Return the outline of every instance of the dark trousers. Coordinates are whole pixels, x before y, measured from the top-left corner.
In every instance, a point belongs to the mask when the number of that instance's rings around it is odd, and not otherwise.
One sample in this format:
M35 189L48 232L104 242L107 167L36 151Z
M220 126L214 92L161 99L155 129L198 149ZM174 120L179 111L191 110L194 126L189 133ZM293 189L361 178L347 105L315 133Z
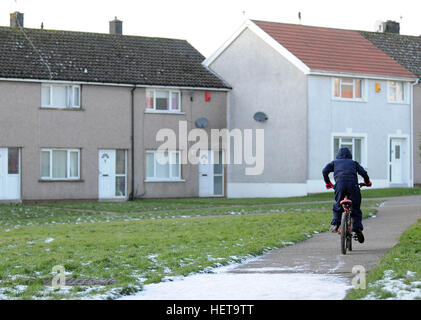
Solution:
M333 219L331 223L333 225L341 225L341 217L344 210L340 203L347 195L352 202L352 212L351 216L353 224L353 228L358 228L363 229L362 220L362 213L360 208L361 202L361 194L359 186L357 183L350 181L338 181L335 186L335 203L333 206Z

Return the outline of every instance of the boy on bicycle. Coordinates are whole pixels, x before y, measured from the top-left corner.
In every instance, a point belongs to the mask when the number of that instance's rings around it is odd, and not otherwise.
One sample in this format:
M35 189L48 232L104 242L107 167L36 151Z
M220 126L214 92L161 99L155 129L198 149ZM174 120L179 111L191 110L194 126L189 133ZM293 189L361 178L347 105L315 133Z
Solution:
M352 211L353 231L357 236L359 242L362 243L364 242L362 219L362 213L360 208L361 200L361 194L358 182L358 174L362 176L364 180L365 186L369 187L373 186L366 171L360 164L352 159L352 154L348 148L341 148L338 152L336 159L326 165L322 172L327 189L335 189L335 203L333 206L333 218L331 222L332 226L330 230L333 232L337 232L341 223L341 216L343 211L344 211L340 203L347 194L352 203ZM335 188L329 179L329 173L334 172Z

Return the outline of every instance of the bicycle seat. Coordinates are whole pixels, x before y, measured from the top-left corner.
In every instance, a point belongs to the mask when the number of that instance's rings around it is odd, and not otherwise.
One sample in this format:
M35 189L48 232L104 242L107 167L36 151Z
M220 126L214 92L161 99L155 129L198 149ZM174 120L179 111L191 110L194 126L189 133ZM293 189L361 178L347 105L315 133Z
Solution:
M345 199L341 201L340 204L343 205L352 205L352 201L349 199Z

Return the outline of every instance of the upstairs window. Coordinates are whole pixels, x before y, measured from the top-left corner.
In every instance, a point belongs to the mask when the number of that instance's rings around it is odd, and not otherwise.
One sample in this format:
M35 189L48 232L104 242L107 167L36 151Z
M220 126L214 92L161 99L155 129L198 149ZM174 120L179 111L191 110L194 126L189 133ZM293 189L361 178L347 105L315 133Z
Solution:
M180 112L181 108L180 92L172 90L146 90L146 109L151 111L162 112Z
M80 108L80 85L64 85L42 84L41 95L41 106L48 108Z
M362 87L363 79L345 78L334 78L334 99L355 100L362 100L363 94L363 85Z
M389 81L388 84L388 100L389 102L400 103L405 103L406 101L405 88L405 84L404 82L396 81Z

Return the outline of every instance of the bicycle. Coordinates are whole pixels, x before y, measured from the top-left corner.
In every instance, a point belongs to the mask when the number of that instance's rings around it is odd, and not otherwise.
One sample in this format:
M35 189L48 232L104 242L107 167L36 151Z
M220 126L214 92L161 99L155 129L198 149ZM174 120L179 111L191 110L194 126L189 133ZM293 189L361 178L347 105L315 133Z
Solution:
M341 218L341 224L338 230L338 234L340 235L341 239L341 250L342 254L346 255L347 251L352 251L352 239L357 240L357 236L353 233L352 228L352 220L351 216L352 212L352 201L346 195L344 199L339 203L343 207L344 211ZM359 183L359 187L368 186L364 183Z

